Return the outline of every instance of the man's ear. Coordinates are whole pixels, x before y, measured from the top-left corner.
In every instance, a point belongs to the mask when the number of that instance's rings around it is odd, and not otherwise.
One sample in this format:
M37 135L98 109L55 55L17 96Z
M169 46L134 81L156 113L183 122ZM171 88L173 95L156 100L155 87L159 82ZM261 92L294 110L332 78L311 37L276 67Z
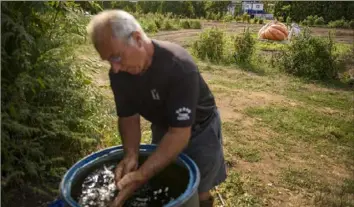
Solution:
M136 43L138 47L142 47L142 36L140 32L139 31L135 31L131 33L133 34L131 35L134 40Z

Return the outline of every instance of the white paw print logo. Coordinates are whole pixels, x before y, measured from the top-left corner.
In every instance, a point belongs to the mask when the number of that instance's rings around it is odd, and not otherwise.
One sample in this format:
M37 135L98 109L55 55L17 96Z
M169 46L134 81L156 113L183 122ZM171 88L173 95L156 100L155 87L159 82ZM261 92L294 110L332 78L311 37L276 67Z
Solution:
M177 120L181 121L185 120L189 120L190 118L189 113L190 115L191 111L189 108L183 107L181 108L180 108L177 110L176 111L177 116L178 114L177 119Z

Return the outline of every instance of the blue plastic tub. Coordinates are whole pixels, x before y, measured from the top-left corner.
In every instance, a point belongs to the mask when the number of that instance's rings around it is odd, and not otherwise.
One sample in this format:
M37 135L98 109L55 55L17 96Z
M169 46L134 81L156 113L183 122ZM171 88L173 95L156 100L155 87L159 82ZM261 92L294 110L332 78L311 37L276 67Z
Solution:
M75 184L86 171L93 166L98 165L101 163L111 160L118 161L123 157L123 146L116 146L114 147L107 148L89 155L76 163L67 171L62 180L60 184L60 198L52 203L50 206L53 207L78 207L80 206L75 200L72 195L73 194L72 189ZM198 191L197 191L200 180L200 173L198 168L194 161L186 155L182 153L178 158L174 164L176 164L182 168L186 169L188 174L187 179L183 181L187 184L185 189L180 196L166 205L164 207L175 207L179 206L186 207L199 207ZM148 156L156 149L156 145L140 145L140 157ZM180 176L175 176L178 178Z

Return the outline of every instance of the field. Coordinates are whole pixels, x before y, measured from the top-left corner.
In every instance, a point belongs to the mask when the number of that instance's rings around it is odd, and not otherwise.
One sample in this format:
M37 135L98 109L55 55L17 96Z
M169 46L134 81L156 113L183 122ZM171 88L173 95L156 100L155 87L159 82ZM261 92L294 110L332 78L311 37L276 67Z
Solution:
M278 72L271 68L260 67L252 71L235 66L223 66L201 61L196 59L201 72L213 91L222 117L225 154L228 167L228 178L226 182L213 191L219 206L354 206L354 163L353 92L350 88L312 83ZM189 29L174 31L162 31L154 34L153 38L175 42L189 48L197 38L202 29ZM98 84L104 89L108 99L112 99L107 76L107 66L103 63L97 67L100 72L96 74ZM231 33L240 33L247 24L231 23L203 22L203 29L213 26L224 28ZM353 33L349 30L337 30L335 40L348 46L353 43ZM90 56L82 57L96 62L99 58L90 46L85 46L82 50ZM271 53L274 49L274 44L257 43L259 52ZM143 120L143 142L150 142L149 123ZM329 29L319 28L312 28L314 35L327 35ZM251 32L257 33L261 26L257 25L251 25ZM110 110L114 112L113 103Z
M354 30L339 28L354 28L354 23L350 9L354 4L343 2L317 2L307 3L313 8L322 8L316 13L322 17L314 19L311 9L303 12L303 4L294 3L289 7L278 1L274 14L290 9L292 18L299 22L307 18L307 24L321 27L309 27L311 35L305 33L290 44L257 40L257 32L267 21L255 24L246 14L233 17L224 13L229 2L140 2L136 3L128 2L24 2L2 2L2 49L1 58L2 75L1 80L2 108L1 154L2 158L1 205L22 207L45 206L59 195L59 182L67 169L84 156L103 148L120 144L115 107L108 79L108 64L101 61L89 40L85 29L90 16L106 8L125 8L134 13L152 38L174 42L183 46L193 55L201 73L214 94L221 115L225 157L228 170L228 180L213 190L217 206L327 206L331 207L354 206L354 92ZM149 143L151 138L149 123L142 119L142 142ZM333 38L327 38L330 31L334 32ZM246 26L251 30L244 33Z

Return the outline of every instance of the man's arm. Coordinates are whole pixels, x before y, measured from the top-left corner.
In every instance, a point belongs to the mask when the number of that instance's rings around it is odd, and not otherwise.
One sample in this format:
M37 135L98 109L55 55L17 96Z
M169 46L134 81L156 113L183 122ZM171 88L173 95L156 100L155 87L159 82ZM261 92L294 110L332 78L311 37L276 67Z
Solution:
M164 136L156 150L144 163L140 168L140 169L145 178L149 179L177 158L177 157L183 150L187 145L189 141L191 134L191 127L176 128L170 127L168 131Z
M125 156L133 156L137 158L139 153L139 147L141 138L140 123L140 116L138 114L128 117L122 117L118 118L118 124L119 132L121 137L124 150Z

